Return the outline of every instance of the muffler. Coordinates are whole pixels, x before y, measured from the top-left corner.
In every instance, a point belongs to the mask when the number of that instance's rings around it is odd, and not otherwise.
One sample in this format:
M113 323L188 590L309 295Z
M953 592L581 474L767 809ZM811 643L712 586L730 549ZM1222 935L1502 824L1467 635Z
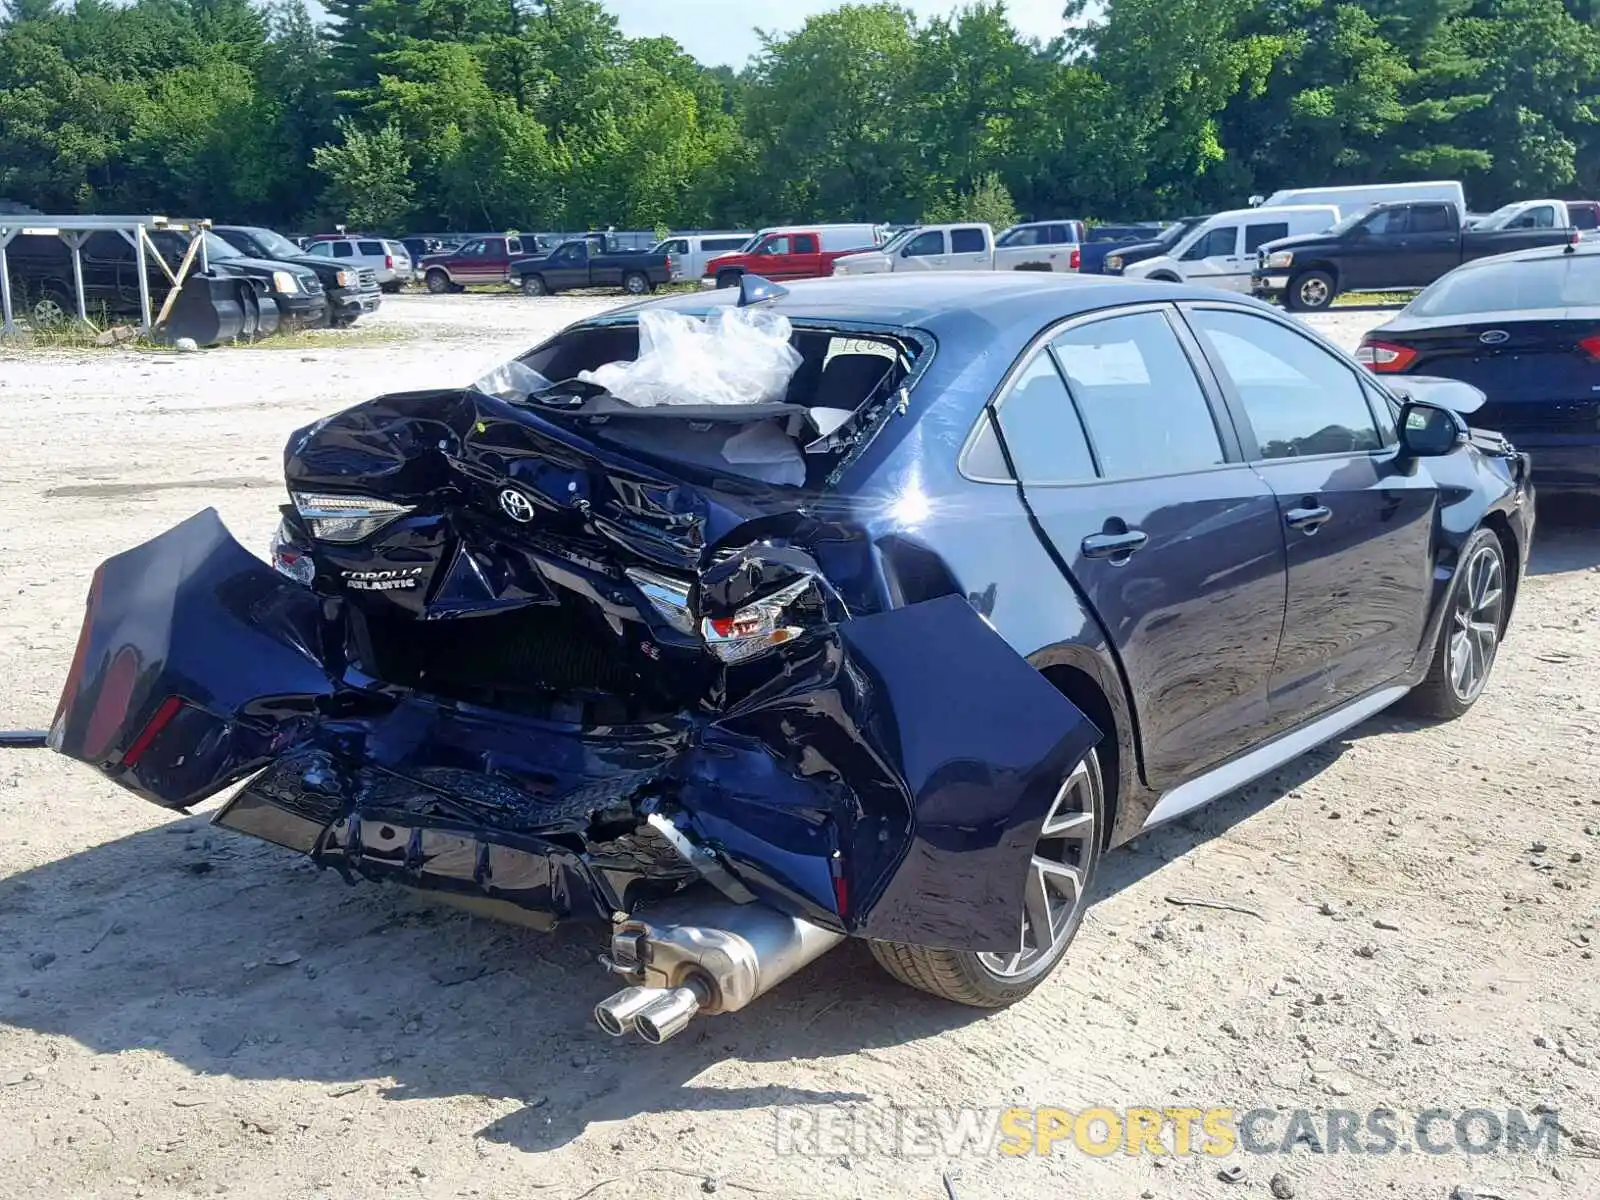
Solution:
M844 935L756 902L740 905L707 888L694 887L615 925L607 965L632 984L599 1003L594 1010L598 1026L613 1037L635 1030L646 1041L657 1045L680 1033L697 1015L738 1011L843 940Z

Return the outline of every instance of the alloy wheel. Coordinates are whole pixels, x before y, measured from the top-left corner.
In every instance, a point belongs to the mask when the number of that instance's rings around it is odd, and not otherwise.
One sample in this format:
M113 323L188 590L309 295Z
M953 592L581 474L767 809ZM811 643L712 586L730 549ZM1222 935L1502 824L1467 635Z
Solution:
M35 320L41 325L57 325L65 323L67 319L67 312L55 298L49 296L45 296L36 301L32 309Z
M1021 936L1017 950L1006 953L982 953L976 956L985 969L1000 979L1015 980L1048 969L1057 960L1059 947L1073 935L1077 916L1085 900L1085 875L1095 847L1097 802L1095 777L1086 761L1078 765L1059 790L1046 817L1031 860L1024 895L1024 909Z
M648 281L642 276L635 274L630 274L625 281L624 286L627 293L634 295L642 295L648 291Z
M1495 546L1486 544L1479 547L1463 567L1462 582L1457 591L1451 617L1448 674L1451 688L1461 701L1470 703L1482 691L1494 662L1502 623L1504 598L1504 572L1500 554Z
M1308 308L1320 308L1326 305L1329 299L1327 284L1321 278L1308 278L1299 284L1299 297L1302 304Z

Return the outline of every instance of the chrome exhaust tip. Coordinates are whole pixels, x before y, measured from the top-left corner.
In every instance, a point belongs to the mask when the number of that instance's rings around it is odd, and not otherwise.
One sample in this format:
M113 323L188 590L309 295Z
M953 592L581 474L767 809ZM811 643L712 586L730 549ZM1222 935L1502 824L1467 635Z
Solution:
M613 1037L622 1037L634 1029L637 1015L667 995L667 989L633 986L622 989L596 1004L594 1011L594 1017L597 1024L604 1032Z
M635 1016L634 1026L640 1037L649 1044L660 1045L684 1030L699 1011L703 1002L701 989L691 985L671 989L654 1000Z

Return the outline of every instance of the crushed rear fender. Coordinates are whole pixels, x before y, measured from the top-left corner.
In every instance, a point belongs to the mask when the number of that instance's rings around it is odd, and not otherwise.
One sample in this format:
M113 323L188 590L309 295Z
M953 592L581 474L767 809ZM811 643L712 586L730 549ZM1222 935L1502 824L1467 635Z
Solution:
M163 807L183 808L269 766L223 812L342 871L570 915L604 916L650 894L652 878L679 887L692 869L616 828L618 805L640 831L663 817L759 898L852 935L993 952L1015 945L1028 859L1056 788L1100 738L1100 732L957 595L836 622L766 681L717 712L692 711L648 726L585 730L462 706L373 682L346 664L341 601L321 599L243 550L209 509L146 544L107 561L95 576L80 642L51 734L51 745ZM494 889L492 863L515 857L519 887ZM265 810L294 813L295 834L275 836ZM360 834L367 827L406 834L380 851ZM804 574L811 560L796 553L787 566Z

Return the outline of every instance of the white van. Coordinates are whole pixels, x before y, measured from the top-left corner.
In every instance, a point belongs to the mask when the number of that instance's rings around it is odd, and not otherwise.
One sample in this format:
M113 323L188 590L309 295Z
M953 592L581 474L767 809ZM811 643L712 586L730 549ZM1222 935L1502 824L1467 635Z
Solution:
M1393 184L1321 187L1279 190L1268 197L1259 207L1274 207L1330 204L1339 209L1341 218L1365 210L1375 204L1412 201L1437 201L1453 203L1459 212L1467 212L1463 185L1458 181L1419 181Z
M1259 246L1283 237L1322 232L1339 220L1339 209L1331 204L1263 207L1217 213L1190 231L1167 254L1129 265L1122 277L1201 284L1249 294Z
M748 232L729 231L722 232L675 235L652 246L652 253L665 253L671 256L673 265L673 281L699 280L709 259L740 250L754 236Z

